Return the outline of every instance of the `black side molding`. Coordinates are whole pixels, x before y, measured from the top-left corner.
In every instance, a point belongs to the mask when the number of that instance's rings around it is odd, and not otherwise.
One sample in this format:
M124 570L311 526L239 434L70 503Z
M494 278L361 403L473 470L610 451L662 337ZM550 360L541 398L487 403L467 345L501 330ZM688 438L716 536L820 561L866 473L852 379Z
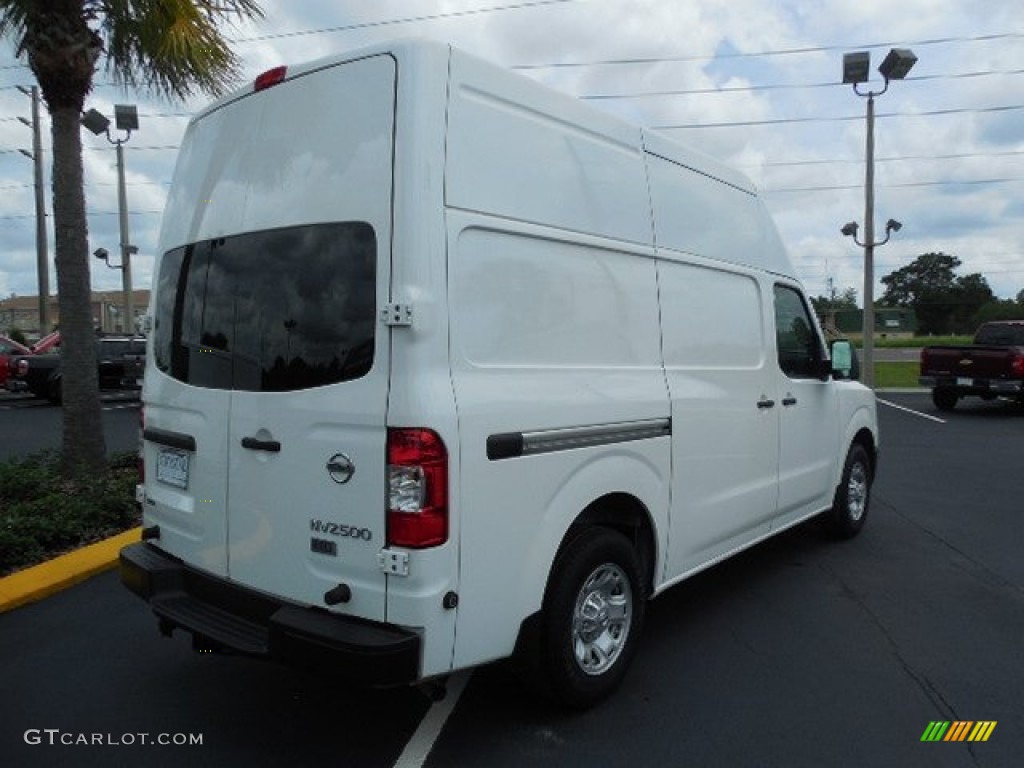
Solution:
M491 461L518 457L523 456L524 438L522 433L505 433L492 435L487 438L487 458Z
M487 457L491 461L642 440L662 437L671 435L671 420L666 418L593 425L529 432L499 433L487 437Z
M196 442L193 436L181 433L150 427L146 427L143 432L143 436L145 440L172 448L196 452Z

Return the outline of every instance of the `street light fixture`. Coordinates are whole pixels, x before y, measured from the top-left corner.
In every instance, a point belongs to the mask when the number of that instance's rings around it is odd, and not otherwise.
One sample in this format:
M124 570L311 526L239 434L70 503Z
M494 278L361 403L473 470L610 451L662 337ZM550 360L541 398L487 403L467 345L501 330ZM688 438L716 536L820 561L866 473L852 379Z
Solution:
M864 249L863 334L863 382L871 388L874 384L874 274L873 249L888 242L892 232L898 231L903 225L891 218L886 225L885 238L879 242L874 241L874 99L887 91L891 80L904 79L918 59L910 49L892 48L878 69L885 82L881 90L862 92L859 85L868 81L870 65L870 52L858 52L843 54L843 84L852 84L855 94L867 98L867 110L865 192L865 237L862 243L857 237L857 222L851 222L840 228L843 235L853 237L854 241Z
M126 197L123 146L131 137L131 133L139 128L137 109L135 105L114 105L115 128L126 133L123 139L112 139L110 132L110 120L95 109L91 109L84 113L81 119L81 124L96 135L105 134L109 142L116 146L120 235L121 265L115 268L122 270L123 301L125 313L125 332L134 335L134 312L132 292L131 263L130 256L138 251L137 247L129 244L129 228Z

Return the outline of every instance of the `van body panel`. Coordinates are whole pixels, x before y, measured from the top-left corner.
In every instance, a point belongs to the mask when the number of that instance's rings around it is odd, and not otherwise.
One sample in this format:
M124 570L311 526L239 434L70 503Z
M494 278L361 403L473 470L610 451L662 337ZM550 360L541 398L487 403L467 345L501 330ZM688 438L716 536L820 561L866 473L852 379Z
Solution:
M392 56L381 55L311 72L274 88L231 101L191 122L179 159L160 240L166 253L183 252L181 280L156 281L157 337L173 315L184 328L198 311L206 328L197 334L184 383L161 369L146 377L144 399L167 407L146 411L156 427L165 421L191 428L182 413L204 414L190 431L199 445L192 463L201 497L192 504L210 519L202 536L169 544L167 551L187 560L209 561L214 571L262 591L304 604L323 605L325 593L343 583L352 590L351 601L333 609L380 621L386 616L386 578L376 558L385 538L383 485L390 347L388 333L375 333L376 309L390 301L391 208L396 65ZM355 467L350 479L341 484L327 468L336 456ZM319 119L297 127L295 104L315 104ZM149 494L157 506L154 521L162 525L160 497L170 493L157 482ZM220 473L220 488L208 490L202 480L207 472ZM187 346L185 332L177 328L168 345ZM351 345L324 350L324 341L349 338ZM365 329L366 335L347 337L346 327ZM206 280L203 289L184 287L196 279ZM241 275L249 258L253 275Z
M567 532L583 510L610 494L623 494L637 500L650 514L658 554L664 551L667 531L666 514L669 490L669 440L668 436L596 448L587 448L492 462L489 467L480 462L463 469L481 472L489 485L482 493L467 494L463 524L462 581L455 658L456 667L473 666L507 656L513 652L523 620L541 609L551 567ZM658 573L662 563L652 564Z
M650 248L628 247L616 242L490 216L448 210L452 374L459 416L462 476L473 480L462 484L460 613L456 647L457 664L479 663L511 652L522 617L539 609L553 556L574 516L604 495L618 491L634 495L652 510L659 531L664 532L669 470L668 439L653 439L498 460L488 456L488 439L508 433L537 433L668 420L664 376L661 370L656 268ZM497 594L512 610L493 610Z
M671 534L666 579L698 566L767 531L777 508L778 477L779 413L773 408L758 407L758 402L773 398L774 380L773 362L767 355L770 324L763 283L753 271L705 260L677 262L682 256L661 250L659 263L665 368L671 397L673 428L673 489Z
M228 576L227 549L227 441L231 393L210 391L198 402L188 387L165 376L158 387L144 390L146 430L158 430L194 440L195 446L189 461L189 482L185 488L148 479L143 510L147 525L160 525L162 548L169 553L189 561L197 567L222 577ZM141 445L142 458L151 476L155 475L164 455L181 456L180 449L147 439ZM148 372L144 378L147 384L161 374Z
M539 85L530 80L482 63L457 51L452 58L445 199L447 206L630 242L649 243L651 234L640 130ZM543 158L543 173L537 164L537 158Z

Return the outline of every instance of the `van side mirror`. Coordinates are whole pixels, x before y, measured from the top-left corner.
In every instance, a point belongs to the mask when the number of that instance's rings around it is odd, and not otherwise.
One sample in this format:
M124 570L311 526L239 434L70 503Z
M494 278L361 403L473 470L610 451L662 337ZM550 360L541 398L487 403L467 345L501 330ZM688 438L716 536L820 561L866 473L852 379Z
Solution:
M831 369L833 378L844 380L858 380L860 372L857 358L852 343L847 340L836 340L831 343Z

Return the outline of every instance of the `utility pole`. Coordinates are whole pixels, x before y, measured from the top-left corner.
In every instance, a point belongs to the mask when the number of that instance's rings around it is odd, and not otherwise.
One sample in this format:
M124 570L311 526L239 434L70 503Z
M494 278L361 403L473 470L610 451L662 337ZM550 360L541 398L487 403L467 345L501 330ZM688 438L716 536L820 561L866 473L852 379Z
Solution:
M43 165L39 111L39 91L37 85L28 89L18 85L18 90L31 97L32 103L32 116L31 123L23 118L18 119L33 130L32 152L21 150L21 153L31 158L34 164L34 182L36 217L36 234L39 330L42 336L50 332L49 302L48 240L45 204L45 190L43 174Z

